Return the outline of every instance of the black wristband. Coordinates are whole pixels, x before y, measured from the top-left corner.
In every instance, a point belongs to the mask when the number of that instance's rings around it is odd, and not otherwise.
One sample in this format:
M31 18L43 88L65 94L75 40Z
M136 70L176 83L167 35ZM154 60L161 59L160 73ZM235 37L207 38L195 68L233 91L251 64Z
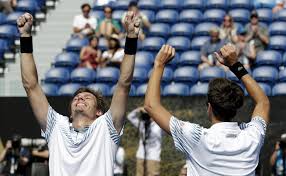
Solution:
M124 53L130 55L135 55L137 50L137 42L138 38L130 38L126 37L125 46Z
M247 70L245 69L243 65L239 62L238 62L233 65L229 67L231 71L235 74L238 79L241 79L244 75L248 74Z
M33 48L32 37L20 37L20 45L21 53L33 53Z

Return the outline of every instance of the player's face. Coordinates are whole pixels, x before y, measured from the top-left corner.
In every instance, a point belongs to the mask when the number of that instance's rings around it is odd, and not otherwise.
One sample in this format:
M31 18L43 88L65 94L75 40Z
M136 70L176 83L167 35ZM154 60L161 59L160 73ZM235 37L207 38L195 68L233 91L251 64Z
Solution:
M90 116L95 116L97 104L96 97L92 94L88 92L84 92L80 93L73 98L71 107L72 113L81 113Z

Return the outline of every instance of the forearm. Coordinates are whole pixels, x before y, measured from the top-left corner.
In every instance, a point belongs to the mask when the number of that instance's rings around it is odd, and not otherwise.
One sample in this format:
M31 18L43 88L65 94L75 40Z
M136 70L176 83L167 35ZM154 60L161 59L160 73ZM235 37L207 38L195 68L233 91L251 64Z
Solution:
M83 30L77 27L74 27L73 29L74 33L78 33L82 31Z
M259 38L261 39L263 43L268 44L269 43L269 39L268 36L264 35L260 33L258 33Z
M277 158L277 150L275 150L272 154L270 158L270 166L274 166Z
M21 53L20 65L21 69L22 82L25 89L28 95L31 91L31 90L35 89L38 84L38 77L36 67L34 60L33 55L32 53Z

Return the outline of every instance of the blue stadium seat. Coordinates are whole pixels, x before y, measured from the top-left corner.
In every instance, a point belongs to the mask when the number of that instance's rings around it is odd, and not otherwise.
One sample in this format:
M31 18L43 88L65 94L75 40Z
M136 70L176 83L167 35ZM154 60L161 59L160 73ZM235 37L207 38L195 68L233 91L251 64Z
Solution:
M270 85L266 83L261 82L257 84L259 84L259 85L267 96L271 96L272 94L271 86ZM248 96L248 93L247 94Z
M113 10L112 17L112 18L120 22L121 22L122 17L125 12L124 10L115 10L114 12Z
M46 96L57 96L58 86L56 84L48 83L46 84L42 84L41 87Z
M1 54L0 55L3 56L4 52L9 50L9 45L7 40L3 39L0 38L0 52ZM0 57L0 61L1 59L3 57Z
M168 44L172 46L178 51L184 51L189 49L191 45L191 43L189 39L187 37L183 37L179 36L180 37L170 37L167 42L167 44Z
M16 25L16 22L18 18L22 15L23 15L23 12L13 12L9 14L8 14L6 18L6 22L4 23Z
M276 35L278 36L271 36L270 38L269 47L268 45L269 49L280 50L286 50L286 37L281 35Z
M280 82L286 82L286 69L282 70L279 72L279 78L278 78Z
M225 72L223 69L215 66L211 67L208 67L201 70L200 71L200 81L204 82L208 82L213 79L216 78L224 78L226 77Z
M70 78L70 75L68 69L64 68L52 68L50 69L49 69L47 73L45 75L45 82L48 83L56 83L63 84L68 82Z
M0 37L3 38L9 38L7 39L15 41L13 40L18 36L19 36L18 30L16 26L12 25L1 25L0 28Z
M266 82L273 83L277 80L278 76L278 72L277 68L268 66L260 66L262 67L258 67L253 70L253 77L256 81L261 82Z
M199 83L194 85L193 85L190 90L190 95L193 96L203 96L207 95L208 91L208 83Z
M206 9L211 8L216 8L227 9L228 5L227 0L206 0L205 7Z
M179 16L179 21L182 22L197 23L199 23L202 19L203 15L201 11L196 9L189 9L181 11L180 15Z
M161 0L161 8L167 9L171 9L180 10L182 6L183 0Z
M230 10L229 13L233 18L234 21L236 22L245 23L249 22L250 18L250 12L246 9L232 9L234 10Z
M206 10L203 15L203 20L207 22L212 22L221 23L223 20L226 13L224 10L218 9L208 9L210 10Z
M155 23L153 24L152 24L149 30L149 36L167 37L170 33L170 26L168 24L162 23Z
M96 18L98 19L96 20L99 20L104 19L105 15L104 17L104 12L101 10L95 10L90 12L90 16L92 16Z
M6 17L7 17L4 13L0 12L0 25L4 24L6 21Z
M58 90L58 95L61 96L73 96L74 94L78 89L82 87L82 85L77 83L69 83L62 85Z
M77 66L80 62L79 57L77 54L70 52L63 52L65 53L61 53L56 56L54 61L55 67L64 67L73 68Z
M233 81L237 82L241 82L240 81L236 76L237 75L233 75L235 74L231 71L230 70L226 71L226 78Z
M184 8L187 9L198 9L203 10L204 6L204 0L184 0L183 5Z
M156 51L160 49L165 42L164 38L158 37L149 37L145 39L142 43L142 49L145 50Z
M148 71L144 68L135 68L133 74L133 82L136 83L142 83L147 81L148 77Z
M275 5L276 4L276 0L254 0L254 6L256 9L261 8L268 8L272 9Z
M259 19L260 22L271 23L272 21L272 10L268 8L264 8L260 9L256 9L257 13L258 13Z
M209 36L209 33L210 29L215 28L215 27L218 28L218 25L214 24L216 23L208 22L202 22L204 23L199 23L195 28L195 32L194 34L198 36Z
M22 12L28 12L32 14L34 16L36 12L40 10L40 9L36 1L30 0L22 0L17 2L16 10Z
M104 96L110 96L110 88L107 84L101 83L95 83L88 85L88 88L90 88L95 91L102 92L100 93Z
M278 83L274 85L272 89L272 95L275 96L283 96L281 95L285 96L286 94L286 83Z
M269 31L270 35L286 35L286 22L274 22L272 23L271 23L269 27Z
M178 66L179 58L180 58L178 53L176 53L174 57L171 61L167 63L167 65L173 68L173 69L177 67Z
M194 29L193 25L188 23L178 23L174 24L171 28L171 35L174 36L184 36L190 38L191 38L193 33Z
M133 85L131 85L129 93L129 96L136 96L136 87ZM111 89L109 94L112 95L114 94L115 89L117 85L114 85Z
M260 51L257 55L256 60L256 64L259 65L268 65L277 67L281 65L282 61L282 57L280 53L278 51L268 50L266 51Z
M183 66L185 67L180 67L175 70L174 73L174 81L177 82L182 82L193 83L197 82L197 81L199 77L199 73L197 69L197 68L189 66Z
M147 69L147 70L151 68L153 63L154 58L152 53L150 52L144 51L140 51L136 53L135 62L135 67L139 67Z
M253 7L253 0L232 0L230 1L229 2L229 8L232 9L239 8L243 8L251 10Z
M286 53L284 53L283 56L283 63L282 63L285 67L286 65Z
M117 81L119 78L120 72L118 68L109 67L105 67L105 68L98 69L96 75L96 80L99 82L109 82L113 83L117 82Z
M99 49L104 51L108 49L108 42L105 37L100 37L98 43L98 47Z
M173 79L173 70L171 68L167 67L165 67L162 77L162 79L161 79L163 83L171 82ZM152 71L151 69L150 72Z
M286 9L283 9L279 11L273 15L274 20L277 21L286 21Z
M75 52L80 52L80 51L83 46L87 46L89 43L88 39L86 38L81 39L81 38L76 37L74 38L69 39L66 45L66 51Z
M189 96L189 86L185 85L187 84L179 83L173 83L171 84L170 84L164 87L163 91L163 95L166 96Z
M209 40L209 36L197 36L199 37L194 37L191 42L191 49L194 50L200 50L201 46L208 40Z
M161 10L157 12L156 17L156 22L168 23L172 24L176 22L178 20L179 16L178 12L174 10L167 9L165 10Z
M149 1L145 0L139 0L138 3L139 10L140 9L155 10L157 10L160 6L160 1L158 0L147 0Z
M145 96L145 95L147 88L148 84L141 84L141 85L137 87L136 91L136 95L139 96Z
M96 73L93 69L85 68L77 68L73 70L71 74L71 81L75 83L80 83L87 84L91 83L95 80L96 74Z
M153 23L155 19L155 15L154 11L150 10L140 10L140 12L147 16L149 21L152 23L152 21Z
M199 51L185 51L187 52L183 52L180 57L179 64L180 65L184 65L188 66L186 65L198 66L201 62L201 55Z
M115 10L127 10L128 8L128 6L130 2L129 0L117 0L119 1L114 1L116 2L112 3L112 8Z

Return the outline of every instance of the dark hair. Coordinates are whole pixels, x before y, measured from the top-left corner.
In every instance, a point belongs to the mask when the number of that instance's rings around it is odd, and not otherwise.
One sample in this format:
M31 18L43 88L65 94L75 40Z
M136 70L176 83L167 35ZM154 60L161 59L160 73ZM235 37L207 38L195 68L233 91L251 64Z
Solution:
M98 40L96 41L99 42L99 38L96 36L92 36L90 37L89 38L89 42L90 44L92 40L94 39Z
M213 113L216 118L221 121L231 121L232 118L236 115L237 109L238 109L243 105L244 95L242 88L234 82L224 78L217 78L210 81L207 95L208 101L211 105Z
M81 7L82 11L85 7L89 7L90 10L91 8L91 6L87 3L85 3L81 5Z
M128 6L128 8L134 7L138 7L137 2L135 1L131 1Z
M112 14L113 10L111 6L105 6L104 8L104 12L106 8L109 8L111 11Z

